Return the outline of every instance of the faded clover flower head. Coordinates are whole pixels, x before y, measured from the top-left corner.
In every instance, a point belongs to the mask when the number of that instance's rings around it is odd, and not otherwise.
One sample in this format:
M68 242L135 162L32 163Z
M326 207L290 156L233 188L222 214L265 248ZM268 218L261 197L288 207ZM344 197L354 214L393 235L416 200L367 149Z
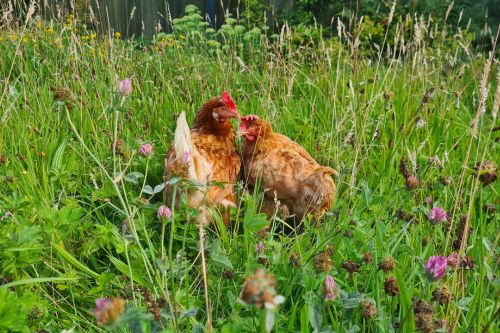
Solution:
M255 249L257 254L260 255L264 253L265 247L264 243L262 241L258 241L260 242L255 245Z
M448 255L447 259L447 263L450 267L454 268L454 269L458 267L460 261L460 257L457 252L452 252L452 253Z
M93 313L99 326L111 326L115 324L119 320L122 315L124 311L125 302L123 299L110 297L111 298L102 298L96 299L96 306Z
M275 285L276 281L275 277L270 273L266 273L263 269L257 269L254 274L246 277L242 292L240 298L247 304L254 305L260 309L266 308L267 309L273 309L284 301L284 297L280 295L276 295Z
M132 84L130 79L129 78L125 78L119 82L119 90L121 94L126 95L130 95L132 91Z
M433 202L433 198L430 196L429 196L425 198L425 202L427 205L431 205Z
M139 150L140 154L147 157L153 155L154 151L153 147L151 144L147 143L142 145L141 146Z
M170 209L170 208L165 205L163 205L159 207L157 211L157 216L160 220L164 219L168 219L171 217L172 213Z
M434 281L439 279L443 277L445 274L448 261L446 256L431 256L425 265L425 271L429 279Z
M429 217L430 221L434 223L434 224L438 224L447 220L447 213L442 209L438 207L433 207L429 212Z
M338 288L332 276L328 275L325 280L325 282L323 290L323 296L325 301L331 301L335 300L338 295Z

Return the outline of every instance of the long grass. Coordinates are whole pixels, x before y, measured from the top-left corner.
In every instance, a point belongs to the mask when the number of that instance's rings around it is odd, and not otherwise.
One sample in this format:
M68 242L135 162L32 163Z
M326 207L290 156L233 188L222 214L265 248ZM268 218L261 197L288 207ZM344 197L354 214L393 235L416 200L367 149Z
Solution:
M483 186L475 167L487 160L499 162L496 115L491 112L498 83L498 54L474 51L460 33L408 18L393 18L399 34L374 58L363 54L371 45L360 42L356 34L340 33L338 38L322 39L298 46L286 28L275 43L262 35L254 43L242 49L240 40L227 40L223 49L189 36L171 41L171 47L151 48L113 36L99 37L81 27L76 20L43 22L33 18L23 29L0 32L0 175L0 274L3 291L9 290L8 306L20 313L19 330L58 332L70 328L83 332L100 331L91 313L96 297L119 296L146 313L150 309L145 293L160 304L163 319L157 324L166 331L198 332L207 328L207 309L211 309L212 325L217 332L260 331L262 322L257 311L238 302L244 279L260 266L275 275L277 292L287 300L276 309L275 332L292 331L383 332L415 330L412 305L417 298L430 302L437 285L446 285L454 298L447 306L434 303L434 318L446 319L456 331L489 331L498 319L498 216L490 211L498 205L498 182ZM277 216L267 234L245 230L255 218L259 194L248 194L243 183L236 186L241 200L227 231L219 220L206 228L205 248L200 252L197 226L190 222L196 213L181 207L164 224L156 218L156 208L165 203L161 192L151 195L144 192L147 184L153 188L162 183L163 160L172 140L176 117L184 110L191 122L199 105L226 90L230 91L241 114L257 114L270 120L275 130L301 143L320 163L338 170L336 199L331 212L319 225L306 222L300 231L284 234ZM473 258L473 267L450 269L442 280L429 283L422 266L431 255L450 255L462 215L472 229L455 251ZM341 290L335 302L323 302L323 283L330 273ZM403 158L420 183L417 189L408 189L398 167ZM427 215L433 205L448 211L448 224L433 225ZM361 317L361 300L373 302L378 314L371 320ZM385 277L395 277L401 294L391 297L384 292ZM120 95L117 82L126 77L132 78L133 92L128 96ZM332 245L331 266L318 270L318 256ZM379 262L388 257L395 258L396 268L387 274L378 269ZM137 153L142 143L151 143L156 153L150 158ZM341 267L348 259L360 264L359 272L351 274ZM201 254L206 255L207 298L202 277ZM265 252L257 255L255 246L262 241ZM10 313L0 305L0 321ZM370 253L374 262L365 261L363 254ZM443 35L454 34L453 43ZM425 197L432 197L432 204L425 203ZM401 218L404 210L410 218Z

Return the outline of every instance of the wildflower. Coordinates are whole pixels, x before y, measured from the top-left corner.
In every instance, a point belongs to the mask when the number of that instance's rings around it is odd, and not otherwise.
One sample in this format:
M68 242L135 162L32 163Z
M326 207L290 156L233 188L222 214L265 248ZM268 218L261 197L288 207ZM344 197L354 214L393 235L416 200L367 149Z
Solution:
M161 220L165 219L169 219L171 217L172 213L170 209L170 208L165 205L163 205L159 207L157 211L157 217Z
M383 261L380 262L378 266L379 270L383 270L386 274L387 273L393 270L395 266L395 262L393 258L389 256L390 257L386 257Z
M187 38L183 35L181 35L180 34L179 39L184 40Z
M333 250L330 245L326 251L324 251L320 252L315 259L314 263L315 267L318 272L327 272L331 270L333 265L333 263L331 257Z
M429 279L433 280L437 280L443 277L445 274L446 269L447 265L447 257L443 256L431 256L425 265L425 271Z
M323 289L324 300L327 301L331 301L335 300L338 295L338 288L332 276L328 275L325 280L325 283Z
M116 36L114 37L118 39L121 38L121 33L119 32L115 32L114 36Z
M51 34L55 31L54 30L53 28L49 28L45 31L49 34Z
M442 209L438 207L433 207L429 212L429 218L434 224L438 224L447 220L447 216L446 212Z
M43 23L40 21L38 21L36 25L37 28L40 29L43 27Z
M297 253L292 253L292 255L290 257L290 264L295 267L300 267L301 263L301 259L299 254Z
M387 277L384 282L384 289L386 294L390 296L396 296L400 294L400 292L398 284L395 278L391 277Z
M363 254L363 258L366 264L367 263L371 263L373 261L373 257L371 253L370 252L366 252Z
M146 144L141 145L140 149L139 150L141 155L146 156L146 157L149 156L153 155L154 152L153 147L151 144L146 143Z
M449 186L451 183L451 178L444 175L441 175L439 180L442 185L445 186Z
M262 241L258 241L260 242L255 245L255 250L258 255L260 255L264 253L264 251L265 247L263 242Z
M119 90L121 94L126 95L130 95L132 91L132 88L131 81L129 78L125 78L119 82Z
M452 299L453 298L448 288L444 285L440 285L437 289L433 291L432 295L432 299L437 302L441 305L445 305L449 303Z
M246 277L244 286L240 296L241 300L247 304L254 305L260 309L266 309L266 314L265 323L267 332L271 332L274 325L274 310L276 306L283 303L285 299L280 295L276 295L275 287L276 281L273 275L257 268L254 274Z
M372 302L368 301L362 301L361 304L361 314L363 318L367 320L371 320L375 318L377 314L377 311L375 306Z
M429 196L424 199L426 200L424 200L427 205L431 205L433 201L432 197L430 196Z
M275 286L276 282L275 278L272 274L268 273L261 269L257 269L254 274L246 277L240 298L247 304L254 305L259 309L268 308L273 308L277 305L283 303L284 299L282 295L276 295Z
M450 325L448 321L444 319L438 319L434 321L435 329L440 332L447 332L451 333L452 331Z
M462 243L464 239L464 236L469 236L472 230L471 229L468 224L468 220L467 216L462 216L459 221L455 235L456 235L456 237L452 245L454 250L458 250L462 247Z
M100 298L96 300L96 306L93 312L99 326L111 326L117 322L123 313L124 309L125 301L120 298Z
M416 128L418 129L424 127L426 124L425 120L424 120L420 117L418 117L416 123Z
M459 259L460 259L459 255L455 252L452 252L447 258L447 265L454 269L455 269L458 267L459 263Z
M498 174L498 170L494 163L491 161L485 161L481 164L476 166L476 169L479 175L479 180L481 181L484 186L486 186L496 181Z
M414 317L415 327L421 331L428 333L431 333L435 331L434 320L434 310L433 306L421 300L418 300L413 307Z
M356 273L359 271L359 264L351 260L344 261L341 267L351 274Z

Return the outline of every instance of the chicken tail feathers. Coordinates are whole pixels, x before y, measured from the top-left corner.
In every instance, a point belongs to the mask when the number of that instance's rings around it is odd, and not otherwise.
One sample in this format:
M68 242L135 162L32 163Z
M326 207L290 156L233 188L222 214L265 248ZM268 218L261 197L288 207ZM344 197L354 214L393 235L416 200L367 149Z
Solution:
M338 172L330 167L320 166L320 167L316 169L314 173L326 175L338 175Z
M174 141L174 147L175 151L176 159L186 161L191 160L192 156L194 152L194 147L191 136L190 129L187 123L185 112L182 112L177 120L177 124L175 132ZM193 163L188 163L188 173L190 179L199 180L196 171L195 167Z

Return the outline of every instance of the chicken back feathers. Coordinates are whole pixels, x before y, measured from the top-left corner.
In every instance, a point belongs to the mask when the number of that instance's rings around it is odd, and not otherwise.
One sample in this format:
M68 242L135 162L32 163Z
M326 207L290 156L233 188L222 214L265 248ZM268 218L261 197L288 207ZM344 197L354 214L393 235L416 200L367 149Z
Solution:
M241 119L240 131L245 137L242 147L242 155L245 178L250 187L254 187L256 183L260 178L267 199L272 200L276 199L287 206L288 210L295 215L299 221L310 213L316 218L320 217L331 208L334 199L335 185L331 176L337 172L331 168L319 165L307 152L303 147L285 136L274 132L270 124L256 116L246 116ZM268 215L273 212L267 211Z
M236 149L235 134L229 119L237 116L236 109L229 95L225 93L222 97L209 100L198 110L193 127L189 128L183 112L178 119L173 143L167 155L165 162L165 171L164 176L166 180L174 176L189 178L199 185L197 189L188 192L188 206L198 209L203 203L228 210L227 208L236 206L236 198L233 192L233 186L236 181L240 169L241 161ZM229 215L223 217L225 223L229 223ZM218 185L212 185L213 182L223 183L222 187Z

